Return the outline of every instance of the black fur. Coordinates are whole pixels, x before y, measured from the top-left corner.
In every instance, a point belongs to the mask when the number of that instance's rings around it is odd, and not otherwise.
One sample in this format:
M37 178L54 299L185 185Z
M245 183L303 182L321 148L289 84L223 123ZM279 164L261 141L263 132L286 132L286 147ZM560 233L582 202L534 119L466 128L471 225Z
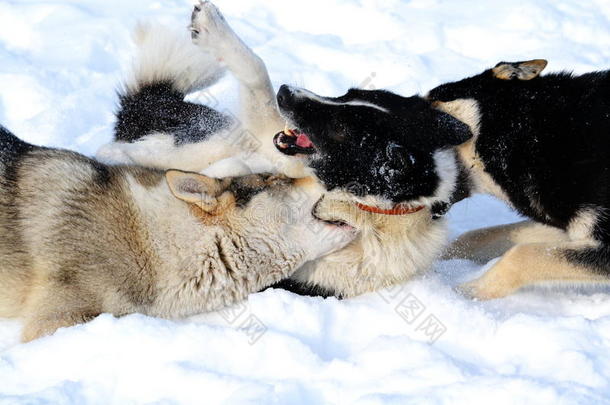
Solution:
M138 92L119 95L120 106L116 114L115 137L117 141L126 142L134 142L151 133L159 132L172 134L176 144L193 143L207 139L212 134L227 127L232 123L230 118L207 106L183 101L186 95L175 90L170 81L166 82L158 82L143 86Z
M292 182L292 180L287 178L279 178L277 175L269 173L260 173L241 177L233 178L227 189L229 191L235 196L237 206L246 207L253 198L264 190L268 190L275 184L288 184Z
M285 279L267 288L283 289L302 296L321 297L326 298L331 297L335 297L342 300L342 297L332 290L327 289L316 285L311 285L293 280L289 279Z
M499 80L494 77L491 69L481 74L461 81L440 86L430 92L429 98L434 101L448 101L465 98L476 99L481 112L480 133L476 143L476 151L485 165L485 169L502 189L519 212L539 222L566 230L581 208L591 208L600 213L592 236L601 243L601 248L567 252L569 258L606 272L610 271L610 157L610 72L598 72L576 76L566 73L551 74L528 80Z
M35 147L23 141L17 137L5 128L0 125L0 161L4 164L11 161L17 159L21 155L30 151Z
M582 209L593 209L598 218L591 235L599 243L598 247L564 252L565 257L604 274L610 273L610 72L596 72L579 76L563 73L534 77L539 73L522 75L516 74L503 81L490 69L479 75L454 83L442 85L431 91L426 99L419 97L404 98L385 91L350 90L345 96L337 98L304 97L286 86L278 94L278 103L285 116L297 126L298 131L307 134L316 146L317 153L310 163L322 181L330 188L344 187L358 195L375 194L400 202L431 196L439 181L432 159L435 150L458 145L469 138L463 125L445 115L434 112L432 106L436 101L446 102L461 99L475 99L481 112L480 132L476 144L476 151L487 172L506 194L513 205L520 213L542 223L566 230ZM469 197L471 185L466 174L469 168L462 165L450 203ZM368 102L384 108L390 113L366 106L338 104L348 101ZM519 69L520 63L513 63L511 68Z
M241 207L245 207L254 197L267 188L266 185L257 185L245 184L241 182L237 181L233 181L229 186L228 190L234 194L236 200L236 204Z
M434 152L463 143L472 136L466 125L448 115L436 110L425 100L419 97L406 98L386 91L371 91L352 89L346 95L336 98L320 98L334 104L305 97L300 97L284 85L278 94L278 103L283 114L302 132L307 134L316 147L316 153L310 159L309 166L313 168L319 178L330 190L338 188L345 189L358 196L377 195L396 203L416 200L422 197L434 197L440 180L433 157ZM388 111L357 104L363 102L373 104ZM343 104L354 101L355 105Z
M10 189L16 183L17 177L17 169L22 156L32 151L35 147L21 140L5 128L0 125L0 170L2 185L5 189Z
M474 98L481 108L481 131L476 144L476 149L484 163L486 170L501 187L521 213L540 222L565 229L578 210L589 206L610 209L610 74L606 72L589 74L577 77L565 73L542 76L528 81L495 79L490 71L456 83L443 85L431 91L429 95L431 100L447 101L463 98ZM596 238L610 243L609 229L597 228Z

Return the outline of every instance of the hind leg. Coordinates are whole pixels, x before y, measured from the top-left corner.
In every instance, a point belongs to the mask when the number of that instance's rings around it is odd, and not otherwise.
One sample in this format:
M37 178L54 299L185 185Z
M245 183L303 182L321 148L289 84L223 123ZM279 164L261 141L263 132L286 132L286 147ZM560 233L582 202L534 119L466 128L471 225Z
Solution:
M537 283L552 282L583 284L610 284L610 273L607 264L603 262L603 254L608 248L600 247L588 242L563 242L561 243L537 243L521 244L512 248L488 271L480 278L460 286L461 291L472 297L483 300L505 297L523 287ZM584 260L577 259L578 255L589 259L587 264Z
M521 222L478 229L465 233L456 239L446 250L442 257L442 260L456 259L465 259L474 261L478 263L485 263L504 254L511 248L518 244L562 242L569 240L568 235L562 230L531 221L523 221Z

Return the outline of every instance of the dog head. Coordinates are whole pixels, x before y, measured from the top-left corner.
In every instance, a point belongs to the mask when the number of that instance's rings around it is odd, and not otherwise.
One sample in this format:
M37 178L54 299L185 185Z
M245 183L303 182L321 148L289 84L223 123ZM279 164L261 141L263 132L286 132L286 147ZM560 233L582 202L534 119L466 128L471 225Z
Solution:
M467 141L472 136L467 126L449 115L435 109L421 97L403 97L386 91L350 90L343 96L334 98L319 96L309 91L283 85L277 95L278 105L290 128L276 135L274 141L278 150L288 155L296 155L308 160L308 164L328 190L342 190L368 202L380 206L391 206L397 203L430 206L437 202L449 200L458 175L454 153L451 148Z
M189 205L191 211L204 225L225 227L249 240L267 240L289 249L302 249L309 259L315 259L341 248L356 237L356 230L342 221L324 221L315 216L314 208L321 199L325 190L314 178L293 179L282 176L266 174L258 174L232 178L216 179L195 173L169 169L166 173L167 183L172 194Z

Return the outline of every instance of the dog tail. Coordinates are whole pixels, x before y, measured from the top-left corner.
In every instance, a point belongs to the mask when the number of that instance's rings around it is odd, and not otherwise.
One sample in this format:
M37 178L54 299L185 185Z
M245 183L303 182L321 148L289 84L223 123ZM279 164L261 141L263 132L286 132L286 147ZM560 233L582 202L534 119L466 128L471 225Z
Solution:
M182 34L163 25L150 23L140 23L136 28L133 36L134 42L137 48L136 55L132 69L119 92L121 96L133 96L148 86L163 85L170 84L173 90L183 95L206 88L212 85L222 77L226 70L214 57L192 43L187 30Z
M212 56L191 42L185 27L183 35L160 24L139 24L134 33L134 41L137 47L136 54L132 70L119 90L119 104L116 112L115 141L126 142L135 142L152 133L188 133L195 137L203 137L227 125L226 118L205 103L191 103L184 100L187 94L210 86L220 79L226 69Z

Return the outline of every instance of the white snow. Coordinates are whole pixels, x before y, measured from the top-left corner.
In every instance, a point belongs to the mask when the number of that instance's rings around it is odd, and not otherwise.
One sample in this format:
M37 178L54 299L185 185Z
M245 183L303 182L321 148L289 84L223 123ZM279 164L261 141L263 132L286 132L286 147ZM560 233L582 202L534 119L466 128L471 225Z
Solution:
M428 276L398 288L344 301L302 297L275 290L252 295L245 305L183 321L171 321L133 315L118 319L104 315L87 324L70 328L26 345L18 344L19 322L0 319L0 404L118 404L141 403L183 404L343 403L350 404L413 403L578 404L610 403L610 294L608 290L532 289L492 302L472 302L455 293L451 287L486 270L467 261L439 262ZM606 0L532 0L475 2L466 0L307 0L217 0L232 25L267 62L275 86L285 83L304 86L320 94L338 95L351 86L386 88L405 94L422 93L440 83L476 73L502 60L550 59L548 70L570 69L578 72L610 68L610 3ZM0 0L0 122L31 143L73 148L90 155L111 137L116 87L130 56L129 35L136 20L149 18L179 27L186 27L190 11L189 0ZM502 203L484 196L461 203L450 212L452 236L469 229L518 220ZM230 107L235 85L227 78L215 87L217 98Z

